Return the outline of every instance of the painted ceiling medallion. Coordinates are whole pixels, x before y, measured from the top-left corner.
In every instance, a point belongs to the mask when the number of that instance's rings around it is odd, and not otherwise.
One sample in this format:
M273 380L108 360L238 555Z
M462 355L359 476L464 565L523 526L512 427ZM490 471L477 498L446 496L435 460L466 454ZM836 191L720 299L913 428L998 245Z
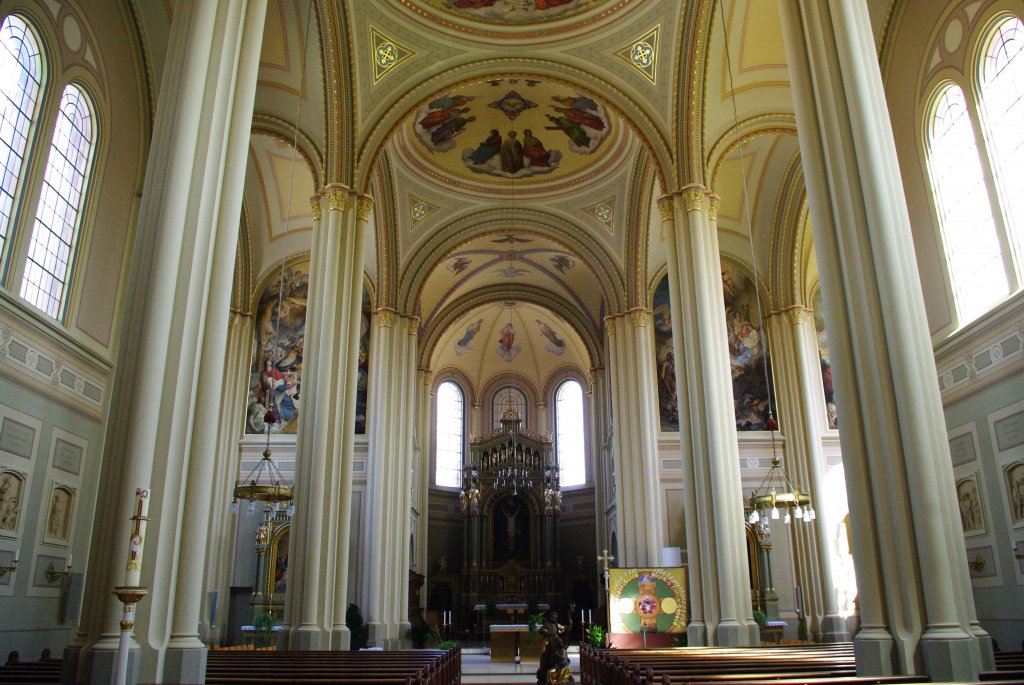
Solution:
M627 63L642 74L652 84L656 84L656 75L658 52L658 41L660 29L660 25L654 27L641 37L632 41L615 52L615 56Z
M410 193L408 201L409 203L411 224L410 228L414 228L431 214L441 207L426 201Z
M610 232L613 232L614 208L614 195L598 203L582 208L584 212L596 219Z
M376 28L371 26L371 37L374 84L375 85L385 76L400 64L417 54L415 51L385 35Z
M560 177L579 171L596 157L605 140L614 134L619 127L602 104L595 99L568 86L534 79L505 78L464 85L437 96L415 111L411 123L415 139L422 145L423 157L444 170L471 177L481 175L522 180L534 176ZM495 101L492 88L517 83L517 89L510 89Z

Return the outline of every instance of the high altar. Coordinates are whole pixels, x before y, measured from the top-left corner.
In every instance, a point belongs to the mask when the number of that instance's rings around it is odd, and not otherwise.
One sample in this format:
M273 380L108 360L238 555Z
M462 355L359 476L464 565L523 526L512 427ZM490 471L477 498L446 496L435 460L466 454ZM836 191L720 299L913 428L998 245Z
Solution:
M463 566L460 578L460 604L464 611L482 603L514 603L529 600L559 605L566 594L558 555L558 522L561 504L561 496L550 436L540 436L523 429L519 415L512 409L502 415L499 428L470 442L470 461L464 469L461 499L463 522Z

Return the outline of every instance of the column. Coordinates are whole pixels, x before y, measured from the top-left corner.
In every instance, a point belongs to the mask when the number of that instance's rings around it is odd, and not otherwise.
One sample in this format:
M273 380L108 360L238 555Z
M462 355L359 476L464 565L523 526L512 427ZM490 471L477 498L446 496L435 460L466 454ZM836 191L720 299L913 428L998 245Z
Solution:
M188 4L175 12L132 258L131 290L123 317L125 324L118 345L119 361L105 443L102 477L111 494L99 502L83 610L83 643L90 646L77 670L82 681L112 682L121 608L111 590L123 582L128 528L136 487L153 487L142 581L151 593L139 606L128 678L150 681L174 678L176 656L165 652L174 637L195 656L200 645L196 633L206 537L195 546L189 536L206 525L205 514L210 502L209 479L203 480L204 467L191 458L212 443L217 426L199 418L200 387L219 402L230 293L247 149L266 0L233 0L225 2ZM189 516L189 504L200 502L201 522ZM185 630L185 614L195 617ZM168 615L176 606L177 618Z
M692 184L658 200L665 229L680 422L680 436L684 465L685 510L692 611L688 633L689 645L758 645L759 637L752 615L746 558L743 502L729 360L717 230L717 196L706 206L704 188Z
M782 430L786 438L785 468L795 481L808 489L815 509L825 494L824 458L821 448L821 434L826 424L820 367L812 311L796 306L768 314L766 327L773 366L778 410ZM851 639L844 620L839 614L831 567L831 556L827 531L838 522L824 520L808 524L797 520L790 528L798 582L803 589L803 608L809 632L822 642L846 642Z
M859 673L869 675L925 673L935 680L973 680L992 663L991 641L977 623L958 517L946 431L903 188L866 4L863 0L779 1L821 280L823 302L833 356L833 378L844 428L841 432L861 614L861 629L854 639Z
M608 338L608 355L611 380L610 395L614 428L614 445L617 461L615 470L619 565L629 567L657 565L659 552L664 540L664 520L658 476L656 429L656 399L653 340L650 328L650 312L638 308L631 311L607 317L605 321Z
M359 331L363 283L363 248L372 201L343 186L334 184L326 186L322 200L327 207L326 218L314 223L310 302L307 324L304 384L304 408L313 405L314 410L303 413L297 445L296 510L290 541L290 564L294 564L291 577L303 579L288 607L292 649L348 649L349 632L344 623L348 597L349 547L356 388L357 384Z
M367 501L369 517L363 592L370 644L391 649L399 648L409 626L407 614L408 591L410 494L413 421L415 416L417 318L402 315L392 309L382 308L374 312L371 360L375 360L370 397L370 448Z
M218 436L214 451L213 495L210 504L210 533L207 541L205 557L205 578L203 582L203 604L201 608L200 625L206 636L206 643L217 643L226 633L232 572L234 563L235 537L237 520L230 511L231 493L238 477L239 461L239 443L243 433L243 423L238 419L245 414L255 324L251 315L232 311L229 322L223 378L222 404L219 409ZM217 591L216 608L213 604L211 593Z

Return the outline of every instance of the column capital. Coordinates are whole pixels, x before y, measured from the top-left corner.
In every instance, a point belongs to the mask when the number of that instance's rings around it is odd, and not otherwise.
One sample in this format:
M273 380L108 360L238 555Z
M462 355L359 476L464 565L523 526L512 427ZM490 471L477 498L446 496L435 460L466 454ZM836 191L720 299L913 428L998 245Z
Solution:
M650 311L642 307L638 307L630 310L631 319L634 327L638 328L647 326L649 319Z
M419 336L420 317L416 316L408 317L407 324L407 331L410 335Z
M657 206L663 222L672 221L674 217L674 196L671 194L667 194L659 197L657 201Z
M369 196L365 195L358 195L356 198L356 217L357 221L364 222L368 220L369 216L373 209L374 205L373 199Z
M609 336L614 335L615 331L615 315L608 315L604 317L605 328Z
M310 197L310 205L312 216L314 221L320 221L322 216L321 203L320 195L314 195Z
M780 309L770 311L766 314L768 319L783 317L793 326L797 326L803 323L809 316L813 316L813 310L801 305L794 305Z
M345 211L349 199L351 190L345 186L332 184L326 187L322 196L326 203L329 211Z
M377 309L373 313L376 315L378 324L381 328L390 328L394 322L394 317L399 313L392 308L382 307Z
M717 222L718 218L718 212L720 207L721 197L717 194L713 192L708 192L707 195L709 202L709 209L708 213L710 221Z
M684 207L687 212L701 211L704 205L705 191L704 186L697 184L691 184L683 187L679 192Z

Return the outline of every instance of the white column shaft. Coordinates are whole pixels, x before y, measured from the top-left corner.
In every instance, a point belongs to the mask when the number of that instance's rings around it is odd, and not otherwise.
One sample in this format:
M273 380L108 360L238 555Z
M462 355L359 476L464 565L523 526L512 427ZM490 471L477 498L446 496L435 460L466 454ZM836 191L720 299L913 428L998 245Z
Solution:
M842 441L863 625L856 639L859 667L864 673L923 672L939 680L972 680L989 657L992 648L977 626L967 578L966 555L959 533L951 463L904 193L867 8L863 0L815 2L779 0L822 285L822 295L833 355L833 372L838 407L843 419Z

